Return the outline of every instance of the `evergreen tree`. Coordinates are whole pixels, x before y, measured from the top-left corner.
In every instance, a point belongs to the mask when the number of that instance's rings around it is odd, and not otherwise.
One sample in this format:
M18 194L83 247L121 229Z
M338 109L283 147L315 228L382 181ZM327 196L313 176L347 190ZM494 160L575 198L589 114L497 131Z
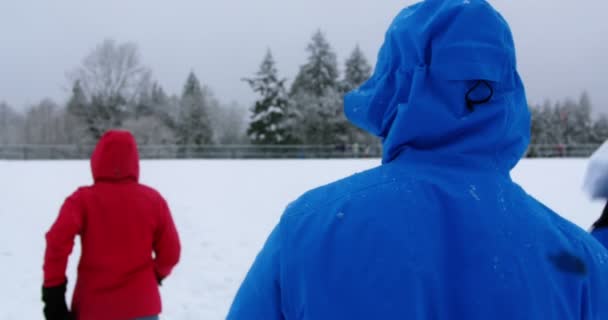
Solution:
M372 68L361 50L359 46L356 46L350 57L346 60L345 67L345 73L343 83L344 91L347 92L351 91L357 88L365 82L371 75Z
M72 94L67 104L67 110L72 116L86 118L87 114L87 100L80 83L78 80L74 82L72 89Z
M311 43L308 45L307 50L309 53L308 62L302 66L293 83L290 94L293 96L302 92L320 97L329 89L336 89L339 75L338 68L337 57L323 33L319 30L313 35Z
M580 144L585 144L590 142L592 133L593 126L592 119L592 106L590 98L587 92L583 92L579 100L576 112L574 114L573 124L574 128L573 133L573 141Z
M144 145L164 144L171 143L175 141L174 131L175 127L175 122L171 115L169 98L165 93L163 89L158 83L154 83L140 92L134 114L124 123L124 127L132 132L139 144Z
M563 130L563 143L567 144L571 144L575 143L574 139L576 130L576 120L577 104L571 99L566 99L560 106L558 109L560 116L561 123Z
M536 144L539 142L543 128L542 129L541 117L542 113L541 112L541 108L537 106L529 106L529 109L531 117L531 126L530 131L531 135L531 139L530 143L532 144Z
M601 115L595 122L593 126L593 131L592 138L590 142L600 144L606 142L608 139L608 117L605 115Z
M124 122L128 118L127 107L126 108L127 102L122 96L114 96L109 98L98 95L92 95L87 114L87 128L94 141L97 141L108 130L122 127Z
M559 126L559 123L553 123L554 115L554 109L551 104L551 102L547 100L543 106L534 106L530 107L531 119L531 139L530 144L531 144L528 156L535 157L543 156L543 153L547 153L547 148L553 147L551 146L556 143L552 134L555 130L555 125Z
M591 105L586 93L583 93L579 102L577 102L571 99L567 99L556 108L560 116L560 121L563 134L563 143L571 145L576 144L582 144L587 143L590 139L590 133L592 128L591 117Z
M123 123L128 117L126 106L127 102L121 95L109 96L105 96L97 94L92 95L90 99L86 96L79 80L76 80L72 90L72 95L67 104L67 113L70 118L67 122L73 125L82 127L83 129L75 127L73 131L79 132L84 131L88 133L86 137L81 137L78 142L87 142L96 141L109 129L121 127ZM74 132L68 135L73 136Z
M155 110L156 109L163 108L167 107L169 103L168 102L169 98L163 89L158 83L154 83L151 90L151 102Z
M318 31L313 37L308 47L309 56L307 63L302 66L291 88L290 97L292 103L288 113L293 126L294 137L296 141L308 144L343 144L347 142L346 132L347 121L343 114L343 107L342 96L338 79L339 75L336 55L322 33Z
M357 88L371 77L372 68L358 45L356 46L349 58L346 61L344 78L342 82L342 91L344 94ZM349 142L359 144L370 146L373 145L379 145L380 142L378 138L363 130L349 123L346 127Z
M544 145L552 143L551 138L552 131L554 126L559 125L559 123L553 123L553 108L552 104L550 100L546 100L542 106L543 107L539 107L538 114L538 118L536 122L539 130L533 130L531 139L535 144Z
M550 125L548 128L549 143L553 145L566 144L567 142L566 135L567 137L567 132L568 114L564 106L560 102L556 102L550 114L547 118Z
M543 106L534 106L530 108L531 116L531 144L536 145L545 145L550 143L547 133L549 132L550 128L550 122L552 115L552 108L549 101L546 101Z
M343 110L343 97L341 92L334 88L325 90L325 94L320 97L308 96L312 99L305 104L309 106L303 110L303 116L301 120L303 125L303 130L302 134L307 144L322 145L344 145L349 142L349 133L350 125L345 117ZM306 100L301 101L306 102Z
M532 121L531 132L531 144L538 149L549 150L553 155L556 150L562 154L568 145L577 145L600 142L608 133L604 121L608 121L606 118L601 119L594 123L592 117L592 107L591 102L587 93L583 93L578 102L571 99L567 99L562 102L556 102L553 106L549 101L545 102L542 108L531 108ZM533 156L536 150L531 150Z
M207 90L201 87L200 83L195 74L191 72L188 77L184 87L180 102L180 112L176 137L178 145L202 145L211 144L213 140L213 135L208 114L209 103Z
M250 139L253 144L288 144L294 142L289 131L286 127L287 123L287 110L289 103L285 88L285 83L286 79L279 78L274 59L270 50L268 50L259 70L253 78L244 79L259 96L252 109L252 116L247 133Z
M168 97L165 93L162 87L156 82L155 82L146 88L142 88L140 93L138 95L134 115L136 119L142 116L151 116L160 117L163 112L165 112L168 104Z
M65 124L64 130L66 137L66 143L71 144L84 144L93 142L95 129L92 127L94 114L92 114L91 105L87 99L79 80L76 80L73 85L72 90L72 94L66 105Z
M169 97L164 90L161 85L155 82L151 88L149 106L150 104L149 111L150 115L157 119L167 128L176 133L178 124L180 111L179 105L180 105L178 97Z

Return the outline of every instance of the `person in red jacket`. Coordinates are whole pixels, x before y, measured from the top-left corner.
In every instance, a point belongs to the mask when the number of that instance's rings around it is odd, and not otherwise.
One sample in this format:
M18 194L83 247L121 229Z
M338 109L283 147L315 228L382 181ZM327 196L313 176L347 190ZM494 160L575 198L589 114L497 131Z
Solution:
M43 289L44 313L47 320L77 319L82 320L111 320L158 319L162 307L158 284L167 277L178 262L180 255L180 241L167 203L157 191L139 183L139 159L136 142L132 134L126 131L109 131L100 140L91 158L91 165L94 181L92 186L82 187L66 199L55 222L46 235L46 250L44 260L44 280ZM70 313L65 300L67 278L65 274L68 258L73 248L74 238L80 236L82 252L78 269L78 274Z

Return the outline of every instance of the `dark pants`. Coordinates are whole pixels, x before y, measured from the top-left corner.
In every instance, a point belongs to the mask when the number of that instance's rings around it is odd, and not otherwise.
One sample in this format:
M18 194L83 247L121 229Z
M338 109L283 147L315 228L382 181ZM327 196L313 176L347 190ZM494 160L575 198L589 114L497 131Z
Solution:
M148 316L150 317L145 317L134 319L135 320L159 320L159 316Z

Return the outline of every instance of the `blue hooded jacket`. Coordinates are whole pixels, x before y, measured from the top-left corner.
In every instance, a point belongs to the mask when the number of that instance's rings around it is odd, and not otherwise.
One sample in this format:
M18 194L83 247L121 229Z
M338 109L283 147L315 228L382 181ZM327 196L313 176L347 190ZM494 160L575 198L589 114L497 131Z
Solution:
M232 305L228 319L508 319L608 319L608 252L588 234L535 200L511 180L510 172L525 152L529 142L530 119L523 85L517 72L513 39L507 23L485 0L428 0L404 9L390 26L373 75L363 86L345 97L345 113L353 123L383 139L384 154L381 166L306 193L288 207L251 268Z
M604 227L602 228L598 228L594 229L591 233L597 241L599 241L604 247L608 248L608 228Z

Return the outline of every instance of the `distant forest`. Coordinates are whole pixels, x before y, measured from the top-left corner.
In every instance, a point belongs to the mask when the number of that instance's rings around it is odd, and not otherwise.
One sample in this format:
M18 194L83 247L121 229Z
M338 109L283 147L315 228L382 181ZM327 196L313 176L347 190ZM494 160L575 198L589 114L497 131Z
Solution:
M132 131L141 145L176 145L193 146L234 144L281 145L377 145L379 140L349 124L343 113L343 95L362 84L371 75L372 67L357 45L341 68L335 53L322 31L313 34L307 49L309 55L292 82L281 76L270 49L263 58L258 72L243 79L257 95L257 100L247 108L233 104L227 104L215 97L211 89L200 81L194 72L186 75L182 91L178 94L166 92L152 76L151 69L143 63L137 44L106 40L95 47L69 75L67 80L72 89L70 99L63 105L49 99L44 99L20 113L0 99L0 145L89 145L94 143L105 130L112 128L122 128ZM532 118L532 145L565 145L598 144L608 139L608 116L593 117L592 104L587 93L582 93L577 100L569 99L530 107Z

